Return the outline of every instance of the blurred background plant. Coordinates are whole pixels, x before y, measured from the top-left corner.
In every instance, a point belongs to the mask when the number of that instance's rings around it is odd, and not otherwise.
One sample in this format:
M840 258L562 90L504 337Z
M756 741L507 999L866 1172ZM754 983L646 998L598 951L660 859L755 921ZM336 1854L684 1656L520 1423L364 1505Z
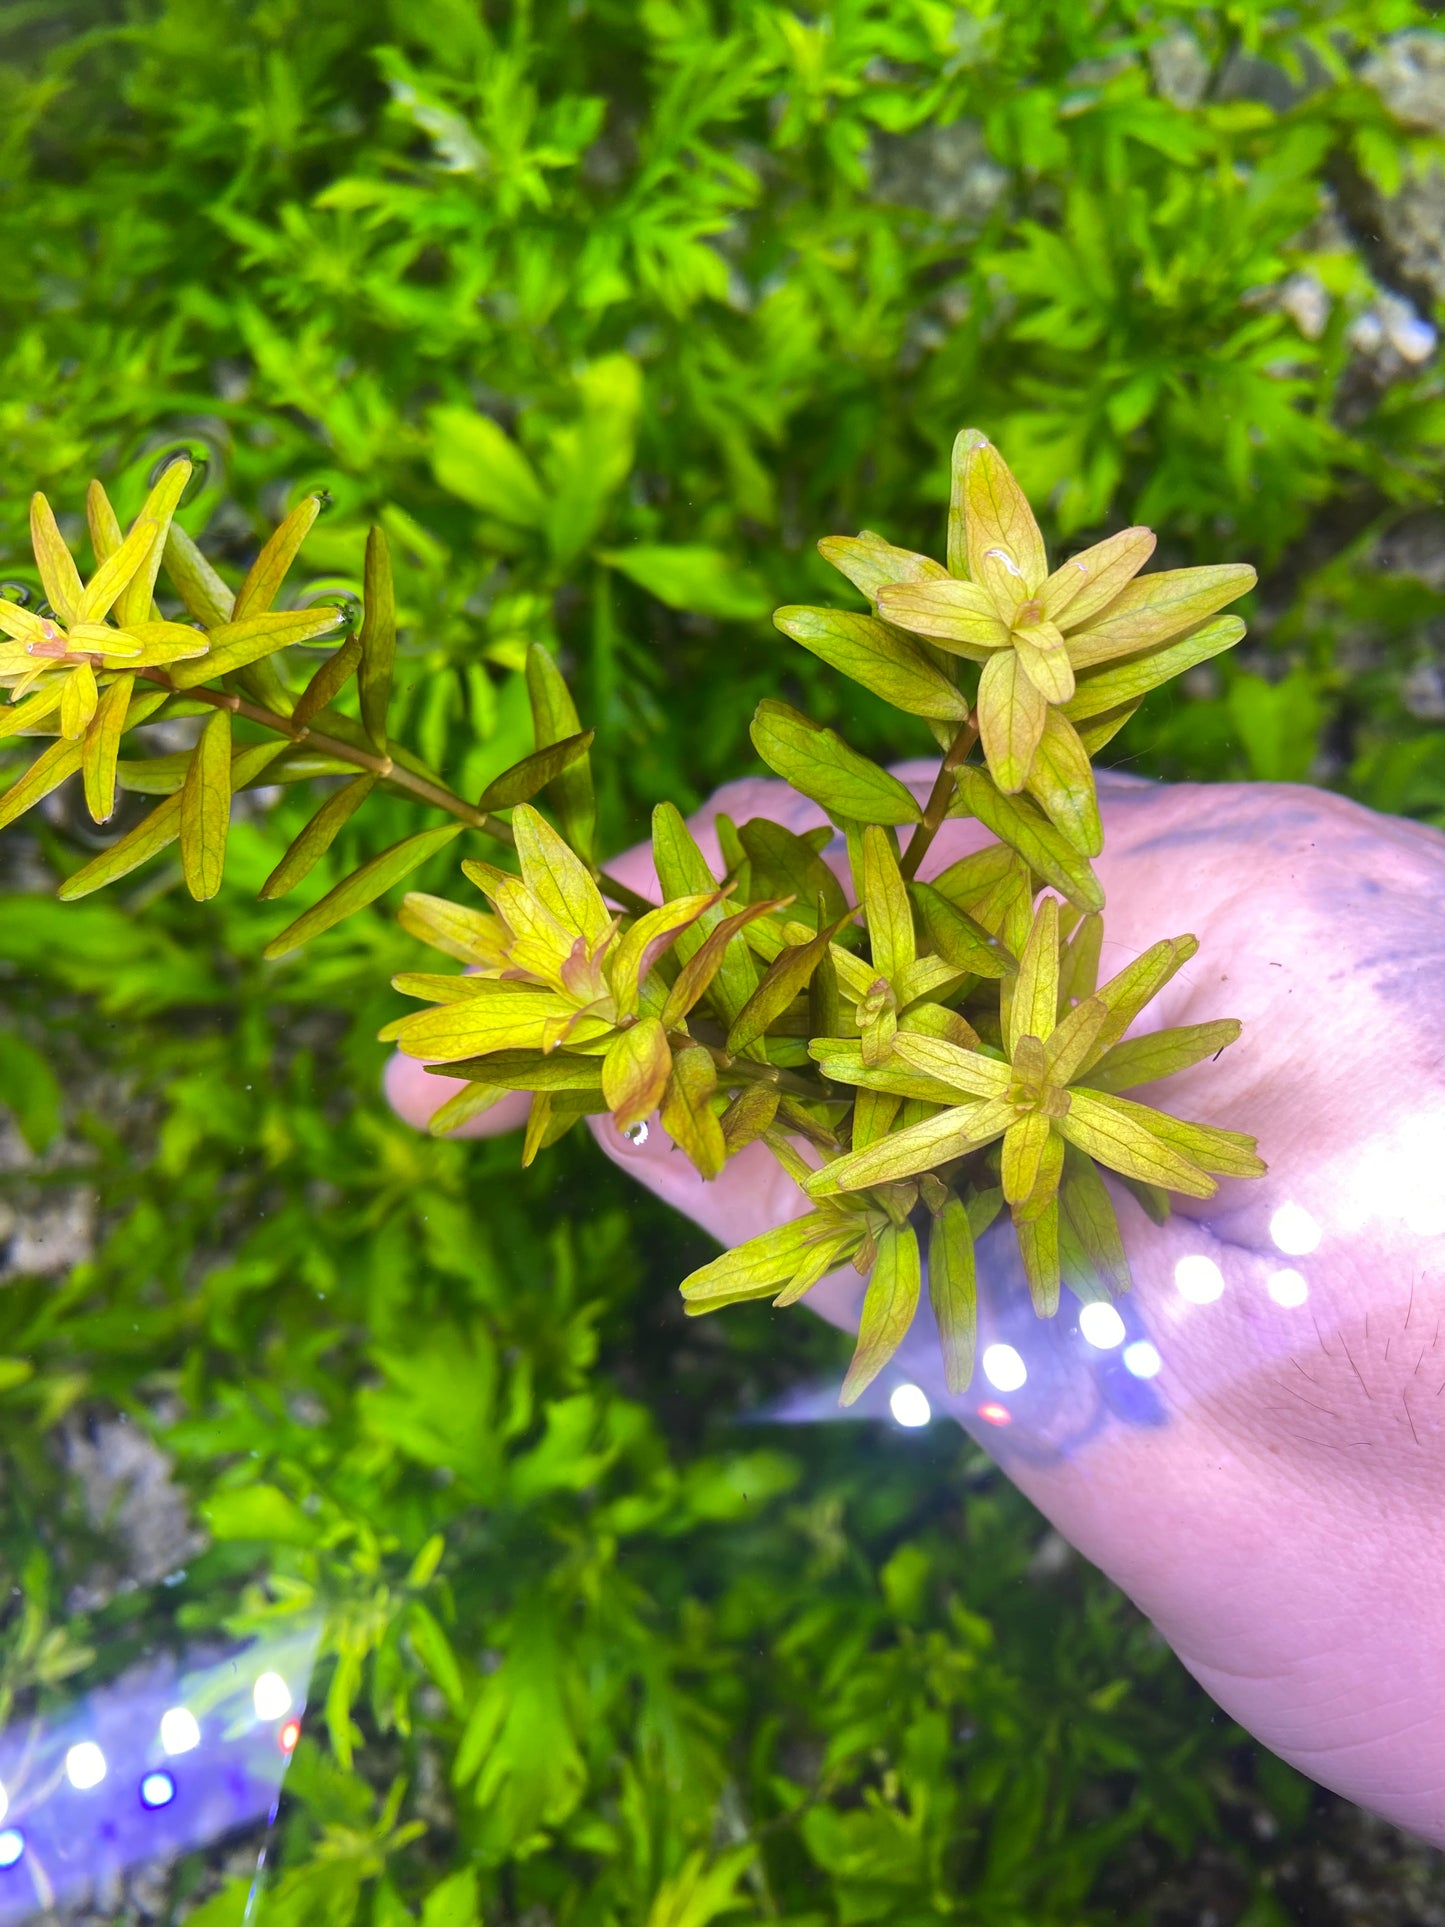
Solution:
M766 622L771 606L828 597L815 537L866 520L901 545L937 548L952 430L970 418L1003 442L1056 547L1141 519L1162 529L1161 566L1238 556L1261 570L1246 649L1151 703L1106 758L1164 777L1321 780L1376 806L1445 823L1445 523L1438 480L1445 421L1435 335L1445 282L1445 39L1413 0L1134 6L1131 0L835 0L806 13L756 0L406 0L9 0L0 19L0 576L31 584L24 520L31 485L74 512L94 472L129 516L157 459L180 445L206 457L204 484L179 519L234 582L287 508L329 490L292 601L356 587L369 520L389 530L401 606L396 731L468 796L532 747L522 663L530 640L554 646L597 733L601 849L636 840L660 798L686 806L755 765L746 726L760 696L787 696L876 756L899 752L881 706L799 655ZM1311 1789L1220 1722L1142 1625L950 1431L739 1430L737 1416L846 1355L836 1335L764 1313L684 1327L674 1283L708 1248L571 1142L520 1178L514 1150L417 1140L382 1109L376 1029L400 1011L384 979L424 957L382 904L276 966L258 960L284 916L252 900L309 806L263 790L236 821L221 895L192 904L174 864L80 906L48 893L107 838L66 788L7 841L0 922L1 1541L11 1586L0 1655L12 1704L42 1704L165 1636L322 1608L326 1655L265 1922L614 1923L1182 1920L1345 1920L1363 1878L1372 1923L1418 1917L1415 1862L1387 1830L1335 1822L1336 1874L1308 1856ZM216 1854L182 1863L123 1917L239 1922L248 1882ZM306 886L313 896L422 820L389 798L349 825Z

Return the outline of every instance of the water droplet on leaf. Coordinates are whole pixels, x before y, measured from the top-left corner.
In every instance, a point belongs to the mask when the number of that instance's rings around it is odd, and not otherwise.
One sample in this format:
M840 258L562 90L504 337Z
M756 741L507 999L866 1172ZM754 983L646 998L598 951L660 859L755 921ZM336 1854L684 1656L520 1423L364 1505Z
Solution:
M641 1121L626 1129L622 1134L632 1145L640 1147L647 1142L649 1134L649 1128L646 1121Z
M312 491L318 506L318 514L323 514L329 511L334 505L334 499L330 490L323 487Z
M21 608L27 608L32 600L33 591L27 584L15 581L0 581L0 599L4 599Z
M188 461L192 467L192 473L182 493L178 506L183 507L195 500L205 485L209 467L209 455L204 448L182 445L165 450L151 467L147 479L148 486L154 489L168 469L180 461Z

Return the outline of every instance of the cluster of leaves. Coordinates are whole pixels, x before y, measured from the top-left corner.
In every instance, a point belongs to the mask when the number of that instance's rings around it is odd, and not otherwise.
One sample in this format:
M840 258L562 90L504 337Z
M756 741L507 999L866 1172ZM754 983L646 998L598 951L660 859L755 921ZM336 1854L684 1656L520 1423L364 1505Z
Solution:
M972 429L955 442L947 568L871 534L823 542L824 552L870 600L873 614L787 607L777 626L901 711L930 721L945 752L927 803L832 732L775 700L760 704L752 732L761 757L830 819L811 841L767 820L720 825L728 875L716 878L674 805L658 805L651 848L663 900L631 919L609 908L580 849L526 804L512 816L520 876L474 861L463 866L493 904L490 915L413 894L408 927L471 967L466 974L403 974L395 986L434 1006L388 1028L404 1051L467 1079L433 1126L446 1130L518 1089L532 1092L525 1161L591 1111L630 1132L660 1107L663 1127L705 1180L761 1139L815 1207L703 1267L682 1288L692 1312L761 1297L791 1305L844 1262L869 1279L843 1403L854 1401L902 1343L919 1305L923 1265L912 1215L922 1205L931 1219L928 1278L950 1388L963 1392L972 1376L976 1326L975 1236L1008 1204L1036 1311L1055 1312L1063 1275L1083 1302L1128 1288L1128 1262L1100 1165L1125 1178L1157 1216L1171 1190L1207 1199L1218 1175L1262 1174L1250 1137L1169 1117L1116 1094L1215 1056L1240 1034L1228 1019L1126 1037L1132 1022L1198 947L1192 936L1162 940L1100 986L1103 893L1091 864L1103 841L1090 759L1155 687L1240 640L1244 623L1215 613L1254 585L1254 570L1237 564L1139 575L1155 544L1150 531L1132 527L1048 570L1043 540L1026 498L996 447ZM977 818L996 838L928 884L916 879L923 858L947 816ZM848 849L847 896L820 854L836 830ZM963 663L981 664L971 705L958 677ZM777 870L794 883L786 896L772 894ZM892 833L913 826L901 854ZM811 1167L796 1140L822 1154ZM981 742L985 768L965 760Z

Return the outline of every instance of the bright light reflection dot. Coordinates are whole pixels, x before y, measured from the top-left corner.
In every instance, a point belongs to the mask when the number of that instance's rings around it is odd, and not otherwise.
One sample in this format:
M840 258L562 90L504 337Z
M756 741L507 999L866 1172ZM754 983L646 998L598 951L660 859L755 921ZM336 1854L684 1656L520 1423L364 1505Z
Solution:
M1150 1379L1157 1375L1162 1368L1162 1359L1157 1349L1149 1340L1139 1340L1128 1345L1122 1355L1124 1366L1135 1378Z
M988 1346L982 1356L982 1370L989 1381L998 1391L1011 1392L1020 1389L1027 1380L1027 1369L1019 1352L1011 1345L999 1343Z
M152 1810L166 1806L174 1800L176 1793L175 1784L170 1775L160 1770L146 1775L140 1785L140 1798L143 1805Z
M173 1707L164 1712L160 1724L160 1742L167 1755L174 1757L199 1747L201 1736L198 1723L189 1709L184 1707Z
M253 1703L257 1719L267 1721L283 1718L290 1710L292 1703L291 1691L282 1676L275 1672L266 1672L257 1678L253 1691Z
M24 1837L18 1829L9 1828L0 1833L0 1869L7 1869L15 1866L22 1856L25 1849Z
M1305 1303L1308 1296L1307 1282L1301 1273L1287 1267L1271 1274L1267 1281L1267 1289L1270 1297L1283 1308L1295 1308Z
M931 1420L931 1408L928 1398L921 1388L910 1383L897 1386L890 1396L890 1411L895 1421L902 1427L915 1428L926 1426Z
M0 1820L3 1820L8 1810L9 1801L8 1797L8 1793L4 1786L0 1784Z
M1277 1247L1289 1256L1307 1255L1315 1250L1320 1242L1322 1234L1320 1228L1310 1213L1297 1203L1287 1203L1276 1211L1270 1220L1270 1234Z
M1090 1345L1102 1350L1112 1349L1122 1343L1125 1336L1125 1327L1121 1316L1113 1305L1105 1302L1092 1302L1081 1308L1078 1321L1081 1334Z
M278 1739L281 1751L288 1756L293 1752L299 1740L301 1730L299 1721L291 1718L281 1729Z
M1011 1415L1007 1408L997 1402L989 1402L979 1408L979 1416L994 1426L1003 1426L1011 1423Z
M1224 1290L1224 1279L1218 1267L1208 1256L1190 1255L1179 1260L1175 1268L1175 1283L1180 1293L1189 1303L1204 1304L1217 1300Z
M87 1741L71 1746L66 1755L65 1766L68 1779L76 1790L88 1790L100 1784L106 1776L107 1764L101 1748L93 1742Z

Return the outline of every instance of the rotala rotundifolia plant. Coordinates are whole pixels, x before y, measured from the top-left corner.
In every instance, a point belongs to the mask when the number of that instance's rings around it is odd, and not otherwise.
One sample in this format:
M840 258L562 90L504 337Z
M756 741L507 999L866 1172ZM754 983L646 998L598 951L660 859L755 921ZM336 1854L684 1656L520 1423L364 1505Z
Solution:
M1263 1174L1252 1137L1178 1118L1122 1094L1212 1057L1239 1035L1231 1019L1128 1035L1150 1001L1196 951L1193 936L1165 936L1100 985L1104 896L1091 862L1104 846L1091 761L1156 686L1234 645L1245 625L1219 612L1254 584L1243 564L1141 574L1155 541L1131 527L1050 570L1035 516L998 450L971 429L955 443L945 565L866 532L819 545L870 609L779 609L778 629L930 730L942 756L928 799L783 702L761 702L751 729L760 758L829 819L801 836L770 820L717 823L726 874L715 876L676 807L657 807L651 845L662 901L650 902L597 867L590 742L552 655L534 644L526 666L537 748L469 803L387 736L396 618L385 536L370 534L360 624L342 607L274 607L319 502L309 497L282 524L234 592L172 519L191 472L184 458L165 467L129 531L94 483L87 504L95 572L84 582L43 496L34 499L31 528L45 606L0 598L0 676L13 695L0 732L52 738L0 801L2 826L77 772L96 821L112 813L118 783L165 799L60 887L82 897L178 842L184 882L198 899L220 888L233 792L249 785L342 776L262 887L269 898L301 882L378 783L404 792L448 817L372 858L278 934L265 954L281 956L379 896L454 837L478 831L492 851L461 864L487 906L410 893L400 914L407 929L466 968L397 977L395 988L428 1004L387 1028L403 1051L466 1081L431 1122L442 1133L517 1090L533 1093L522 1155L527 1163L589 1113L630 1133L653 1114L704 1180L760 1140L805 1194L803 1214L706 1264L681 1286L690 1313L757 1298L792 1304L830 1271L850 1263L869 1281L843 1402L857 1398L910 1328L926 1274L951 1389L964 1390L974 1369L975 1239L1007 1208L1037 1313L1055 1312L1063 1282L1085 1302L1128 1289L1129 1266L1105 1170L1160 1219L1172 1193L1208 1199L1219 1177ZM128 763L118 755L125 732L145 722L203 716L193 748ZM974 817L993 841L923 882L922 861L947 817ZM338 646L304 677L286 652L338 632ZM179 609L168 619L154 601L162 567Z

